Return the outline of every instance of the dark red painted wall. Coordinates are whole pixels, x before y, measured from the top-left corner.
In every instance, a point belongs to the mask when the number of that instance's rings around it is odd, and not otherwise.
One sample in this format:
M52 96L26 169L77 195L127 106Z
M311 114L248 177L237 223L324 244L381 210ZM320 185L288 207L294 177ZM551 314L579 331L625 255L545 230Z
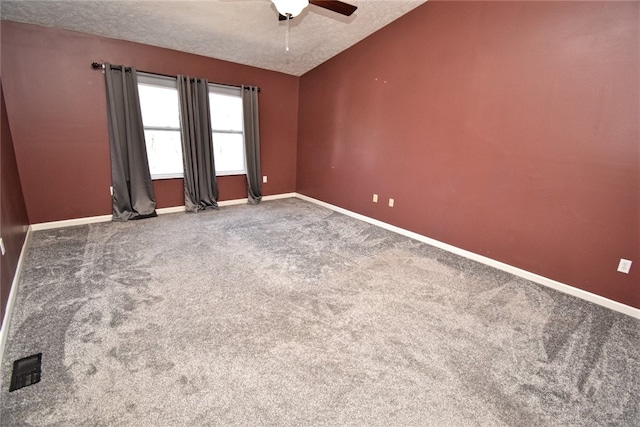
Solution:
M11 22L2 21L2 75L14 144L30 221L34 223L111 214L110 186L111 182L104 74L91 68L91 62L107 62L134 66L140 70L170 75L183 74L232 85L248 84L261 87L260 101L262 173L270 178L263 188L264 195L295 192L297 127L298 77L166 49L72 32ZM179 180L154 181L158 208L184 205L183 182ZM247 198L245 177L219 177L221 200Z
M640 309L640 263L639 2L434 2L430 1L343 53L301 77L300 90L297 190L304 194L626 304ZM634 260L630 275L616 272L620 257ZM372 204L372 193L379 193L382 202ZM395 208L387 207L388 198L395 198Z
M8 122L4 97L4 89L0 80L0 91L1 105L0 112L1 128L0 151L0 234L5 244L6 254L0 257L0 323L4 318L8 299L20 254L25 240L29 222L24 201L16 160L11 132Z

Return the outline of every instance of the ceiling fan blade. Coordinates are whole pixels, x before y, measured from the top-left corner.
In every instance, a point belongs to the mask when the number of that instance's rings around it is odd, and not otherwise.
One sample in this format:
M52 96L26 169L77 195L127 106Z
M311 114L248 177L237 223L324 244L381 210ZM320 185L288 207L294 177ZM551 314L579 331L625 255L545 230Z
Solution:
M328 0L310 0L309 3L338 13L346 16L350 16L358 7L340 1Z

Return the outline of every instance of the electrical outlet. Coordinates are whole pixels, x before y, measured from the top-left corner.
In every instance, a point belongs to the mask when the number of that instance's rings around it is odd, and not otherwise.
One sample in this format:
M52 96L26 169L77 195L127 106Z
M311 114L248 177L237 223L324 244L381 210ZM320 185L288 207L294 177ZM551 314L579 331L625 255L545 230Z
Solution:
M624 259L620 259L620 260L617 271L620 272L624 273L629 274L632 262L631 260Z
M0 238L0 249L1 255L5 255L6 252L3 240L4 239Z
M389 201L389 207L393 207L394 205L394 199L390 198Z
M373 194L373 202L376 203L378 202L378 196L377 194Z
M267 176L263 176L263 183L267 183Z

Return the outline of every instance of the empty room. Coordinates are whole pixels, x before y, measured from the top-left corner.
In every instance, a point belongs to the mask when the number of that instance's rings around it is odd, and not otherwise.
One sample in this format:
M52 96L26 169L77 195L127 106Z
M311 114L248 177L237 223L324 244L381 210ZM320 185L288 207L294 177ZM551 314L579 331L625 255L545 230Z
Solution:
M432 1L416 0L4 1L0 4L1 149L0 236L1 355L0 426L360 425L411 426L640 426L640 1Z

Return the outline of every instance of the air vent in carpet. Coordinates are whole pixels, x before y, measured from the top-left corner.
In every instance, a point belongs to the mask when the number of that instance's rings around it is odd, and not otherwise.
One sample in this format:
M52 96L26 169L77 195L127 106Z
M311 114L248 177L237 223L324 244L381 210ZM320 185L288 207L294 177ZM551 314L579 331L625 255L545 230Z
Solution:
M42 353L30 356L14 361L10 387L9 392L40 382L41 377L41 367Z

